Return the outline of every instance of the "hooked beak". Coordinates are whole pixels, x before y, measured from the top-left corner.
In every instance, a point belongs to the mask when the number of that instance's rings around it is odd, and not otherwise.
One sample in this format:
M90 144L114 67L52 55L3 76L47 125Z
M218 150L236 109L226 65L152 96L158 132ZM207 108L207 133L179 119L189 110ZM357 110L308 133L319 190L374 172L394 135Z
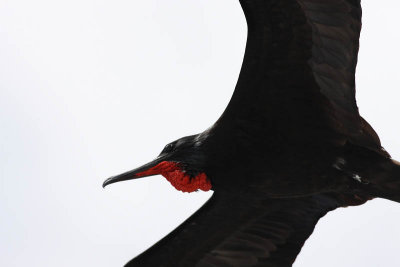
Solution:
M163 158L158 158L140 167L115 176L113 176L105 180L103 184L103 188L108 185L113 183L134 179L151 176L155 175L160 174L160 171L156 168L154 168L164 160Z

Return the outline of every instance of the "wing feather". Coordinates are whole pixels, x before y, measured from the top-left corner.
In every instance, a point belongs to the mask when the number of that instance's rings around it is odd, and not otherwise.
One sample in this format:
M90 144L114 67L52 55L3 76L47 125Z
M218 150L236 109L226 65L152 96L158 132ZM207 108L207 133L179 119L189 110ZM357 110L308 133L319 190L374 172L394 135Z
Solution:
M197 212L190 218L170 234L148 250L130 262L125 266L195 266L200 267L223 266L232 267L241 266L245 267L256 266L291 266L304 243L311 233L319 219L329 211L341 206L363 204L367 199L348 195L322 194L303 198L283 199L277 199L265 198L261 200L248 195L242 196L232 195L225 193L215 192L211 199Z
M361 26L361 8L359 0L287 0L283 1L269 0L240 0L248 25L248 36L246 50L241 72L234 94L227 108L218 123L226 128L232 128L243 122L254 120L254 113L258 114L258 124L271 125L278 121L296 120L298 132L315 132L315 129L329 129L349 136L359 135L362 128L362 123L359 115L355 97L355 73L357 61Z
M311 68L322 93L338 106L350 112L358 113L355 97L355 73L359 44L359 39L361 28L361 7L359 1L341 0L297 0L301 7L311 27L313 44L312 49L312 57L310 60Z

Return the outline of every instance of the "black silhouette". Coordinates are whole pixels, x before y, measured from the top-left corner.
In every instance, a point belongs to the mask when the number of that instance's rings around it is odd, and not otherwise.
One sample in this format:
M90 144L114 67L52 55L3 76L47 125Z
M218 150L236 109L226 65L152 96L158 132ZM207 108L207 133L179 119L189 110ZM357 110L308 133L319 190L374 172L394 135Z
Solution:
M166 146L157 159L135 170L110 178L104 182L104 186L116 182L162 173L178 190L188 192L213 189L214 194L204 206L175 230L152 247L131 261L126 266L291 266L305 241L311 234L317 221L328 212L339 207L360 205L373 198L380 197L400 202L400 166L381 146L379 138L372 128L359 114L355 98L355 74L361 25L361 13L360 0L240 0L248 25L248 39L242 70L233 96L224 113L214 125L202 133L180 139Z

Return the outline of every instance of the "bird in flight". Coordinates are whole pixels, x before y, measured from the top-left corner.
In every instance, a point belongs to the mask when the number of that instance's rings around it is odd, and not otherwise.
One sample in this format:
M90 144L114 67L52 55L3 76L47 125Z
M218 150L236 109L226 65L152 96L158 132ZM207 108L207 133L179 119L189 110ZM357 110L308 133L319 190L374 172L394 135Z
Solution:
M360 0L239 0L247 20L248 36L242 68L233 96L220 118L209 128L200 134L184 137L167 145L156 159L136 169L107 179L102 186L118 182L161 174L178 190L186 192L214 190L213 196L198 211L172 232L150 248L129 262L125 266L197 266L201 267L222 266L258 266L281 267L292 265L306 240L311 234L318 220L328 212L340 207L360 205L374 198L383 198L400 202L400 164L391 158L388 152L382 148L379 138L373 129L359 114L355 98L355 75L361 26L361 11Z

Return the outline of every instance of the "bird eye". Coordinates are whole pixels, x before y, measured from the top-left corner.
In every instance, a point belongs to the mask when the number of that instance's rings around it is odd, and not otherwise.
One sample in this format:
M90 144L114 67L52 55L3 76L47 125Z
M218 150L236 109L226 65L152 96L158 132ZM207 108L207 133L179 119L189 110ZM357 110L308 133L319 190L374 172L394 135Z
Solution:
M173 145L171 144L167 144L163 150L162 153L168 153L173 151Z

